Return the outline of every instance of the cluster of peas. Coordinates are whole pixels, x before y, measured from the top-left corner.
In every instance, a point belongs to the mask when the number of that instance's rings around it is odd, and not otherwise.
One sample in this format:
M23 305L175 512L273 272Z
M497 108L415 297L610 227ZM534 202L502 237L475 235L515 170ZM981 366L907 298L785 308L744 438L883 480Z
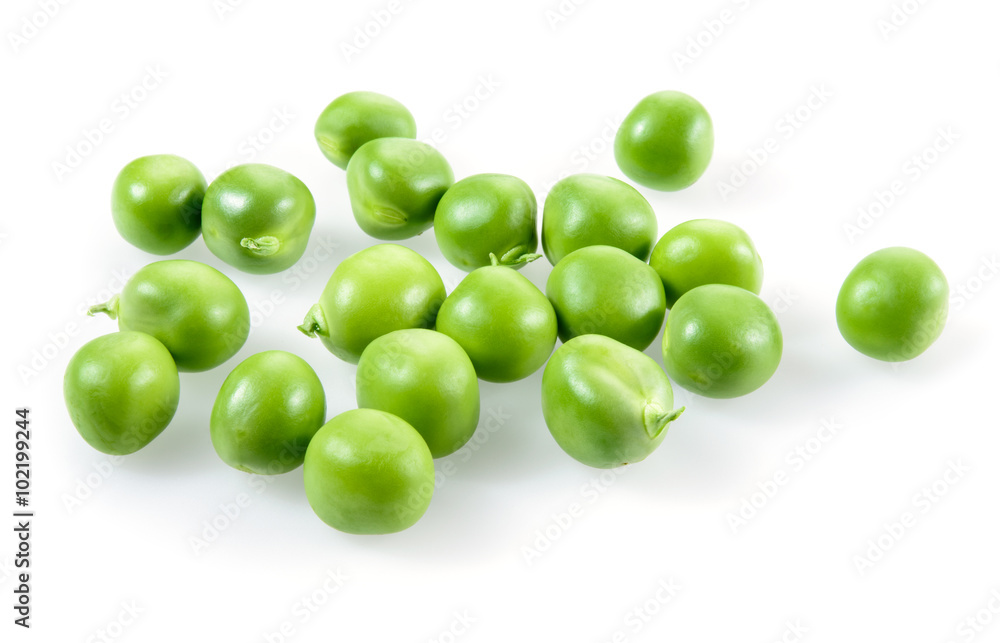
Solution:
M319 116L314 133L323 155L346 172L352 211L359 226L372 237L388 241L412 237L432 227L444 258L469 273L449 295L436 269L416 252L398 244L379 243L342 260L299 328L341 359L357 364L357 408L326 421L326 397L316 373L302 358L284 351L259 352L239 364L224 381L210 416L211 441L222 460L237 469L260 474L286 473L304 464L305 489L310 505L325 523L349 533L392 533L413 525L428 508L434 488L434 459L456 452L474 435L480 416L479 380L511 383L542 368L542 410L547 427L564 452L585 464L606 469L642 460L655 450L678 415L670 381L706 397L731 398L751 393L770 379L780 363L783 336L775 315L759 297L764 264L748 234L729 222L704 219L683 222L657 240L657 221L651 206L633 186L610 177L579 173L557 183L544 200L541 233L543 255L553 264L544 294L517 270L538 257L537 202L528 184L513 176L483 173L455 182L452 169L437 149L416 140L415 119L401 103L377 93L353 92L337 98ZM112 300L91 309L118 320L119 331L86 343L70 361L63 384L72 422L89 445L110 455L133 453L155 438L171 421L179 401L179 371L204 371L228 361L246 342L250 324L247 302L233 281L217 270L196 261L164 260L141 268ZM173 254L202 235L208 248L224 262L248 273L267 274L287 269L303 255L315 217L315 201L302 181L278 168L257 164L235 166L208 184L195 165L174 155L140 157L122 169L112 190L112 215L123 238L152 254ZM835 308L844 339L864 354L887 361L911 360L941 334L947 313L947 283L936 263L915 249L886 248L864 258L846 278ZM627 178L655 190L680 190L696 182L710 161L714 144L712 122L703 106L689 95L665 90L642 99L623 121L615 140L615 158ZM663 326L668 308L662 367L644 353Z

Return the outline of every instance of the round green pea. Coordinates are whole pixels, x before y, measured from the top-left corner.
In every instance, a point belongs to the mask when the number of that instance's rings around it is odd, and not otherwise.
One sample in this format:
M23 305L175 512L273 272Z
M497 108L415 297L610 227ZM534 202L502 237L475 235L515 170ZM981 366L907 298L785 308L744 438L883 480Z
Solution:
M415 524L427 510L433 495L435 473L432 456L421 435L409 424L395 415L372 409L354 409L338 415L325 424L310 441L304 462L304 483L307 499L314 512L327 524L341 531L354 534L387 534L401 531Z
M667 316L663 345L664 368L676 384L688 390L710 398L733 398L752 392L764 384L778 368L782 352L782 335L776 316L758 296L742 288L729 285L711 284L694 288L680 297Z
M407 108L397 100L382 94L366 91L356 91L341 95L333 101L322 111L315 124L314 135L321 151L327 159L341 169L346 169L350 159L361 146L374 139L387 137L416 138L416 121Z
M309 364L296 355L280 350L271 350L252 355L235 367L225 380L216 398L210 417L210 436L217 454L228 465L242 471L259 474L279 474L293 470L302 464L309 441L325 422L326 401L321 382Z
M228 264L242 271L255 274L272 274L289 268L304 254L315 219L316 206L311 193L304 183L286 171L265 164L245 164L236 166L219 175L208 187L202 211L202 225L205 242L211 252Z
M726 284L740 287L759 295L763 280L763 263L752 240L744 230L732 223L713 219L698 219L681 223L665 233L654 248L649 263L662 280L667 300L667 307L671 308L680 296L698 286L709 284Z
M364 144L353 155L347 167L347 185L353 213L358 224L363 231L374 238L386 240L398 240L416 236L431 227L438 202L454 181L454 174L446 159L433 147L425 143L406 138L378 138Z
M544 201L541 238L543 250L550 263L555 265L571 252L587 246L602 245L617 247L645 262L649 257L657 235L657 221L655 213L646 199L632 186L615 178L593 174L575 174L560 180L552 188Z
M594 245L575 250L557 263L550 273L546 287L546 293L556 313L559 337L564 342L581 335L596 334L607 336L641 351L651 344L662 327L666 308L663 286L657 274L649 265L625 251L611 246Z
M131 244L147 252L158 255L174 254L189 245L201 234L201 209L206 190L205 176L190 162L176 155L162 154L137 158L125 166L116 177L112 190L111 205L114 224L120 235Z
M137 451L148 444L164 430L174 416L179 400L179 380L177 368L168 350L156 339L144 333L124 331L99 337L88 342L77 351L68 363L64 378L64 398L72 423L87 443L100 452L113 455L126 455Z
M449 188L438 204L434 218L434 229L437 242L442 253L449 262L465 271L491 265L491 254L499 258L499 265L519 268L540 255L534 254L538 244L536 229L537 203L531 188L519 178L502 174L479 174L462 179Z
M847 342L859 352L876 359L893 362L905 361L917 357L933 344L943 331L948 313L949 287L945 275L930 257L914 249L903 247L891 247L876 251L861 260L845 279L836 301L836 317L839 330Z
M614 142L615 157L619 167L628 178L646 187L663 191L676 191L690 186L701 177L711 160L714 144L714 136L712 120L703 105L689 95L675 91L661 91L643 98L627 115L620 126Z
M340 359L356 364L371 341L390 332L406 328L433 328L439 308L447 295L439 274L429 262L411 249L395 244L378 244L360 251L343 260L333 272L317 303L309 311L299 329L309 337L319 337L326 348Z
M358 407L381 410L398 416L413 426L424 439L434 459L446 456L463 447L475 432L479 420L480 408L479 386L474 366L460 345L442 333L425 329L405 329L392 332L375 339L366 347L359 360L356 378L356 394Z
M545 362L553 350L557 334L556 315L549 300L526 277L506 266L494 265L476 269L465 277L442 304L437 319L437 330L455 340L469 356L480 379L493 382L509 382L525 378L539 369Z
M665 437L668 425L680 415L684 409L674 409L673 391L667 376L655 361L643 353L602 335L582 335L568 341L556 350L545 369L542 380L542 411L548 429L563 450L578 461L596 468L613 468L643 460L659 446Z
M104 313L118 321L119 330L144 332L158 339L170 352L180 371L205 371L221 364L236 354L246 341L250 327L249 309L241 291L227 276L207 264L186 260L164 260L149 264L136 272L125 285L120 293L107 302L90 308L89 314Z

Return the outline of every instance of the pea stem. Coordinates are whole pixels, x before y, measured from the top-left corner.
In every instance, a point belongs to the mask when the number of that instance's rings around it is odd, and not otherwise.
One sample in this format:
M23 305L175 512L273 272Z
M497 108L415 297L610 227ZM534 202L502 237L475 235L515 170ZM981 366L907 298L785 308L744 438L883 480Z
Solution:
M87 312L88 316L93 316L98 313L103 313L113 320L117 319L118 315L119 299L119 295L113 295L108 301L91 307Z
M328 336L329 332L328 325L322 308L318 302L310 308L305 317L303 323L297 327L306 336L314 338L318 335L323 336Z
M643 420L646 431L651 439L657 438L667 427L669 423L677 419L684 411L686 407L683 407L669 411L665 411L660 405L654 402L646 403L643 414Z
M254 254L258 256L270 256L278 252L281 244L278 238L271 236L265 236L257 238L245 238L241 240L240 245L249 250Z

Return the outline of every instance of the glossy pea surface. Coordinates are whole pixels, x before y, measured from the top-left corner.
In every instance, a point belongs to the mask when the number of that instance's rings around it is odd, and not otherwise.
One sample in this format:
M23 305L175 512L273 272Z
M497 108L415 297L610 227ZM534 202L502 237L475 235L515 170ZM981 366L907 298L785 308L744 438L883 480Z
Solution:
M418 235L431 227L438 202L454 182L454 174L446 159L433 147L425 143L406 138L379 138L364 144L353 155L347 167L347 185L353 214L360 228L374 238L385 240L400 240Z
M204 177L197 167L185 159L175 155L161 154L140 157L127 164L116 177L112 190L111 207L114 224L120 235L131 244L147 252L158 255L174 254L189 245L201 234L201 211L207 185Z
M557 263L550 273L546 287L546 293L553 306L557 317L559 337L565 342L580 335L593 334L605 335L636 349L643 350L652 343L662 327L666 308L663 287L657 274L649 265L623 250L608 246L596 245L582 248L571 253Z
M311 308L299 329L309 337L319 337L326 348L340 359L356 364L371 341L390 332L406 328L432 328L446 293L441 277L430 263L413 250L396 244L378 244L360 251L343 260L335 269L316 304Z
M72 422L85 441L98 451L113 455L124 455L136 452L148 444L164 430L174 416L179 400L179 378L177 368L168 350L158 340L144 333L124 331L99 337L88 342L77 351L68 363L63 382L64 399Z
M441 306L437 320L437 330L454 339L468 354L480 379L495 382L508 382L521 379L537 371L551 354L557 335L557 324L555 312L546 296L525 277L513 269L503 266L490 266L477 269L465 277Z
M698 286L709 284L726 284L740 287L759 295L763 280L763 265L753 241L743 229L729 222L712 219L696 219L679 224L663 235L654 248L649 263L661 278L666 296L668 308L672 307L680 296Z
M336 416L323 426L309 443L304 462L304 482L307 499L314 512L327 524L341 531L354 534L387 534L404 530L416 523L426 511L433 495L435 471L431 454L422 437L413 427L395 415L372 409L354 409Z
M666 375L655 361L643 353L610 338L599 335L584 335L570 340L556 350L545 369L542 380L542 411L548 429L561 448L576 460L593 467L611 468L643 460L659 446L665 437L668 425L681 414L684 408L675 410L672 387Z
M858 351L872 358L893 362L905 361L917 357L933 344L943 331L948 313L949 287L945 275L934 261L922 252L907 247L892 247L879 250L862 259L848 275L843 283L836 302L836 315L838 327L845 340Z
M386 95L368 91L356 91L341 95L329 104L318 117L314 129L314 135L321 151L328 160L341 169L346 169L350 159L361 146L374 139L387 137L416 138L416 123L410 111L400 102Z
M662 191L676 191L690 186L700 178L710 162L714 146L714 133L712 121L705 107L691 96L678 91L661 91L643 98L624 119L616 135L614 149L617 164L625 175L640 185Z
M359 407L381 410L398 416L413 426L425 440L434 458L439 458L455 452L467 443L475 431L479 421L480 401L478 380L472 362L458 343L442 333L425 329L405 329L392 332L373 340L361 355L356 376L356 398Z
M225 380L216 398L210 417L210 436L217 454L228 465L242 471L259 474L279 474L293 470L302 464L309 441L325 422L326 401L321 382L313 369L300 357L282 350L271 350L252 355L235 367Z
M783 345L781 329L773 312L757 295L736 286L712 284L697 287L682 295L668 314L663 342L664 368L676 384L695 393L712 398L731 398L744 395L757 389L770 379L780 363Z
M164 260L149 264L136 272L124 286L121 293L105 304L93 307L89 314L103 312L118 320L119 330L144 332L158 339L170 352L180 371L204 371L219 365L236 354L248 337L250 325L249 308L241 291L228 277L210 266L199 262L186 260Z
M242 271L255 274L269 274L279 272L292 266L304 253L315 219L316 207L312 194L303 182L284 170L266 164L246 164L233 167L220 175L208 186L202 211L202 225L205 242L211 252L228 264Z
M593 174L575 174L560 180L552 188L544 201L541 238L543 250L550 263L555 265L571 252L587 246L602 245L617 247L646 262L656 240L657 228L656 215L649 203L635 188L615 178Z
M536 229L537 203L531 188L520 178L502 174L479 174L462 179L449 188L438 204L434 219L435 236L441 252L450 263L466 271L491 265L490 254L496 255L501 265L519 268L535 257L538 242Z

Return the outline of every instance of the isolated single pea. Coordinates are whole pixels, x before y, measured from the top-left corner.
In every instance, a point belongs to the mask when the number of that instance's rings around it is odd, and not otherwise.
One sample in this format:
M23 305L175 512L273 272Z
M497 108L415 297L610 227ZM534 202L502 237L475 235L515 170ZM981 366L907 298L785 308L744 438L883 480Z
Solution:
M158 255L170 255L190 245L201 234L201 209L206 190L206 181L201 172L190 162L176 155L162 154L137 158L125 166L116 177L112 190L111 205L114 224L120 235L131 244L147 252Z
M250 327L249 309L241 291L226 275L203 263L186 260L165 260L149 264L136 272L125 285L120 294L112 297L108 302L92 307L87 314L104 313L118 321L119 330L144 332L158 339L170 352L180 371L205 371L221 364L236 354L246 341Z
M593 467L611 468L643 460L657 448L665 437L668 424L679 416L685 409L674 409L673 391L667 376L655 361L643 353L605 336L583 335L570 340L556 350L545 369L542 380L542 410L547 427L561 448L576 460Z
M137 451L148 444L164 430L174 416L179 400L179 380L177 368L168 350L156 339L144 333L124 331L95 338L80 348L68 363L64 378L64 398L72 423L87 443L100 452L113 455L126 455Z
M288 172L266 164L245 164L236 166L219 175L208 187L202 211L202 225L205 242L211 252L228 264L242 271L255 274L272 274L289 268L304 254L315 219L316 206L312 194L304 183Z
M642 350L649 346L662 328L666 307L663 287L657 274L649 265L625 251L615 247L596 245L575 250L557 263L550 273L546 287L546 293L556 313L559 337L564 342L581 335L596 334L610 337L635 349Z
M437 330L453 338L468 354L480 379L493 382L510 382L524 378L538 370L545 362L553 350L557 334L556 315L549 300L525 277L507 266L493 265L474 270L462 280L441 306L437 319Z
M731 398L741 396L758 389L774 374L780 362L783 344L781 331L776 316L758 296L742 288L729 285L711 284L694 288L680 297L667 316L663 345L664 368L676 384L690 391L712 398Z
M238 365L226 378L216 398L210 417L210 436L216 452L225 463L241 471L259 474L279 474L293 470L302 464L309 441L325 422L326 399L321 382L313 369L299 356L280 350L271 350L252 355Z
M375 238L385 240L400 240L418 235L431 227L438 202L454 181L454 174L446 159L433 147L425 143L406 138L379 138L366 143L356 151L347 167L347 185L353 214L362 231Z
M839 293L836 305L836 316L839 329L846 341L859 352L876 359L893 362L905 361L917 357L933 344L943 331L948 313L949 287L945 275L934 261L922 252L907 247L891 247L876 251L861 260L847 276Z
M479 420L480 404L478 380L472 362L458 343L442 333L425 329L405 329L392 332L373 340L362 353L356 376L356 399L359 407L381 410L398 416L413 426L425 440L434 459L451 454L465 445L475 432Z
M714 144L714 136L712 120L703 105L689 95L675 91L661 91L643 98L627 115L620 126L614 142L615 157L619 167L626 176L643 186L662 191L676 191L690 186L701 177L711 160Z
M667 307L671 308L680 296L693 288L708 284L726 284L740 287L759 295L763 280L763 263L752 240L744 230L732 223L713 219L696 219L679 224L663 235L654 248L648 263L661 277L667 300Z
M479 174L462 179L449 188L438 204L434 218L434 229L437 242L442 253L449 262L465 271L491 265L490 255L496 255L500 264L518 269L539 256L535 252L538 244L536 228L537 204L531 188L521 179L503 174Z
M645 262L649 257L657 235L657 221L655 213L646 199L632 186L615 178L593 174L575 174L560 180L552 188L544 201L541 236L543 251L553 266L570 253L581 248L594 245L605 245L620 248Z
M326 348L340 359L356 364L371 341L389 332L407 328L433 328L439 308L447 295L439 274L429 262L411 249L395 244L378 244L360 251L343 260L333 272L317 303L309 311L299 329L309 337L319 337Z
M315 138L324 156L339 168L345 169L354 152L364 144L374 139L387 137L416 138L416 123L410 111L398 101L382 94L366 91L356 91L341 95L329 104L318 117L314 130Z
M321 428L309 443L304 462L304 483L307 499L315 513L327 524L341 531L354 534L387 534L404 530L416 523L427 510L433 495L435 473L432 456L421 435L409 424L395 415L372 409L353 409L334 417Z

